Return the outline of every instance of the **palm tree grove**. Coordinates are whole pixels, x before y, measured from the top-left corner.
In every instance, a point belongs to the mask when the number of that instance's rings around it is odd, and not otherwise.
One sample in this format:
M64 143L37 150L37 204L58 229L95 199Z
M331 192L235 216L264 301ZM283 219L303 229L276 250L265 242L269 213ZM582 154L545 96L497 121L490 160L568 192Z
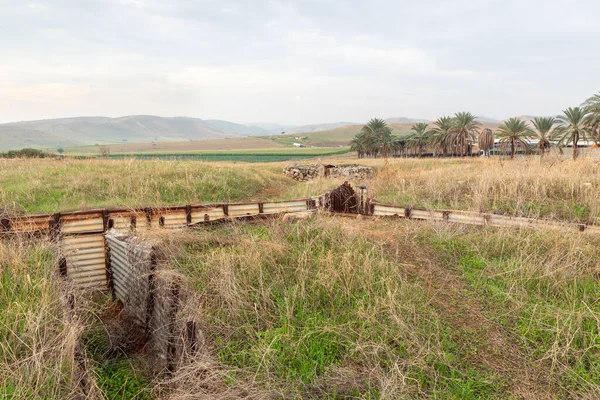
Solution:
M564 148L572 147L572 157L575 161L580 156L580 147L589 145L592 141L594 147L600 146L600 92L589 98L579 106L565 108L561 115L546 117L535 117L530 121L517 117L513 117L502 121L495 131L489 128L484 128L475 115L470 112L458 112L451 116L442 116L431 124L424 122L415 123L407 134L394 134L393 130L384 119L374 118L364 125L351 141L351 150L357 152L358 158L417 157L429 156L438 157L452 156L457 157L498 154L506 155L513 159L518 154L539 154L542 159L552 149L562 153Z

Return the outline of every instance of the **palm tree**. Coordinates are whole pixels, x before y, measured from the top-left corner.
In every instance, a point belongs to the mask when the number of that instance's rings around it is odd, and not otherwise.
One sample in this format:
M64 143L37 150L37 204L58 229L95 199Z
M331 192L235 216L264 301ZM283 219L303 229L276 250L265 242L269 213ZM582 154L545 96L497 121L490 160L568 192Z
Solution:
M418 156L421 157L422 153L423 147L429 145L434 130L428 129L428 123L419 122L413 125L411 129L411 133L407 139L409 144L413 147L418 149Z
M478 137L478 147L483 151L485 155L489 156L490 152L494 145L494 135L493 131L489 128L484 128L481 132Z
M356 134L351 143L351 148L353 151L357 151L359 159L367 156L369 157L377 157L380 153L385 157L389 156L396 146L396 140L392 134L392 130L388 127L386 121L375 118L370 120L367 124L362 127L360 132Z
M353 151L357 152L358 158L364 158L365 155L367 151L366 140L365 136L363 132L359 132L351 141L350 144L350 150Z
M453 128L453 118L449 116L442 116L433 123L435 127L432 134L432 144L435 149L441 149L443 154L445 155L447 150L451 145L450 141L452 126Z
M573 160L577 159L579 154L578 145L579 138L586 140L590 133L588 126L586 126L585 121L586 112L584 108L580 107L570 107L563 111L563 115L557 117L557 120L561 125L558 131L558 135L560 138L559 145L562 146L572 143L573 147Z
M498 128L497 135L500 139L500 143L504 145L510 144L511 152L511 159L513 159L516 151L516 145L520 143L524 148L527 144L527 139L535 134L525 121L518 118L510 118L503 122Z
M596 144L600 144L600 93L599 93L592 96L585 101L582 106L585 108L586 115L585 120L585 124L589 131L590 135Z
M479 132L478 130L481 125L481 123L477 121L475 116L469 112L460 112L455 114L453 121L453 126L451 130L451 137L450 137L453 148L457 149L462 157L465 155L469 146L476 141Z
M535 117L532 122L535 128L538 140L539 140L538 145L540 153L542 159L550 147L551 141L555 140L559 131L559 127L555 124L557 124L556 118L552 117Z

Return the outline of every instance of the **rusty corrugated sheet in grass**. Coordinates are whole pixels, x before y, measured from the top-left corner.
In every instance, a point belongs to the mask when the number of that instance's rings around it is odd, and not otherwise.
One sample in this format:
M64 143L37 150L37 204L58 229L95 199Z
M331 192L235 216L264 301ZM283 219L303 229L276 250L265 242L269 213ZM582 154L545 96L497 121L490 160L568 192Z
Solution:
M61 238L61 244L67 267L67 276L78 287L107 287L107 275L105 246L103 233L96 234L76 235L66 235Z
M145 326L147 322L146 315L149 294L148 282L153 271L152 256L152 244L147 242L139 242L133 243L129 242L130 238L116 231L111 231L106 234L106 243L109 250L110 258L109 268L112 274L112 286L114 295L124 304L125 310L138 326Z
M301 200L296 200L276 202L268 202L262 203L262 213L267 214L286 213L301 212L309 210L309 200L303 199Z

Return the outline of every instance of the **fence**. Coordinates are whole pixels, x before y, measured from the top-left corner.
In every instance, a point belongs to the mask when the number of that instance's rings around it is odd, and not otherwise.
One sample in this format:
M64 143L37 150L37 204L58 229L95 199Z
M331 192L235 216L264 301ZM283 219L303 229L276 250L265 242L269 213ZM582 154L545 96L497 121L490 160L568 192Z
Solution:
M112 228L125 232L141 232L158 228L182 228L202 224L244 218L250 218L294 212L308 211L317 207L314 199L298 199L290 201L192 205L155 208L119 209L107 209L24 216L12 218L1 218L0 223L0 232L8 233L49 234L61 244L63 255L59 269L61 276L71 279L78 288L107 288L110 284L111 274L106 246L105 235Z
M379 217L388 217L405 218L419 220L441 221L454 223L480 225L502 227L514 227L518 228L533 227L543 227L547 228L560 227L566 227L581 231L586 231L594 233L600 233L600 226L595 225L568 223L538 219L521 217L514 217L495 214L450 210L429 210L386 204L370 201L369 204L371 215Z
M124 233L134 233L160 228L180 228L235 219L253 218L284 213L303 212L319 208L336 213L362 214L378 217L390 217L440 221L456 223L505 227L519 227L536 226L549 228L560 226L600 233L600 227L596 225L580 224L568 224L551 221L473 212L448 210L427 210L380 203L367 198L366 187L360 187L359 195L347 182L332 191L317 197L278 202L256 202L244 203L191 205L171 207L126 209L107 209L7 218L0 219L1 232L46 233L56 238L62 246L64 256L61 260L59 269L62 276L70 279L80 288L101 288L112 287L114 275L123 274L118 263L115 271L110 269L112 253L107 252L106 233L113 228ZM115 244L114 255L116 261L127 259L127 251ZM127 283L117 290L127 291Z

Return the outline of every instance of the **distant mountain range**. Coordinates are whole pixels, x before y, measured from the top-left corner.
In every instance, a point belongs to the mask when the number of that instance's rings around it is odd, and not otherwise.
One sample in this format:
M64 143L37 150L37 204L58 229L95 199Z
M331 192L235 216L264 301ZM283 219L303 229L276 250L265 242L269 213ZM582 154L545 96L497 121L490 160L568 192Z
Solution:
M136 115L116 118L102 117L78 117L6 123L0 125L0 151L29 147L38 148L47 148L124 143L168 142L272 135L281 134L311 133L331 130L350 125L359 125L365 122L340 122L304 125L290 125L271 123L261 123L241 124L220 120L214 120L185 117L162 117L147 115ZM404 117L386 118L388 123L405 123L428 122L424 119L415 119ZM495 123L500 121L489 118L481 117L479 121Z

